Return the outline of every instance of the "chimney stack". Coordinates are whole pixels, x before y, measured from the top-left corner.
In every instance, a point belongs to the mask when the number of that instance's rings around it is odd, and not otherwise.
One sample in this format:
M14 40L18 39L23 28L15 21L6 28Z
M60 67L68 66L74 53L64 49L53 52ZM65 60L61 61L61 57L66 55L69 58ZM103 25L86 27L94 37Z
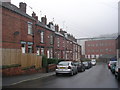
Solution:
M32 17L36 19L37 21L38 19L38 15L37 17L35 12L33 12L32 15Z
M46 16L41 18L41 22L46 25L47 25L47 20L46 15L44 15Z
M26 9L27 5L26 3L20 2L19 4L19 8L21 11L26 13Z
M64 34L68 32L61 30L63 29L60 29L60 33L64 35L66 35Z
M55 25L55 31L58 32L59 30L59 26L57 25Z

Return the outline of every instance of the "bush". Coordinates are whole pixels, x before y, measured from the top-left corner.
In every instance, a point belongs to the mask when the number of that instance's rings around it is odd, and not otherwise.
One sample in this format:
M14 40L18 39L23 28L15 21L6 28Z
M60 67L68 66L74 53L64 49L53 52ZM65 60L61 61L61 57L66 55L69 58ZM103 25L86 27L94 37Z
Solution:
M54 58L50 59L46 59L48 60L48 64L57 64L58 63L58 59Z
M53 59L47 59L49 65L50 64L57 64L61 61L64 61L56 58L51 58Z
M42 56L42 67L44 67L44 68L48 66L48 64L57 64L61 61L65 61L60 59L54 58L47 58L46 56Z
M83 59L82 61L84 62L85 61L92 61L89 59Z

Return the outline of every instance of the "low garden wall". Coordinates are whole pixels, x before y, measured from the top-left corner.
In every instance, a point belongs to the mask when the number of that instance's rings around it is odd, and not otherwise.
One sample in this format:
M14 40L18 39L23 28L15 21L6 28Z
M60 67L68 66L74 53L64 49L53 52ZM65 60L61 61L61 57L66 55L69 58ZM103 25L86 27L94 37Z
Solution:
M20 66L15 66L13 67L4 68L1 70L2 74L3 77L8 76L14 76L19 75L28 74L41 73L45 73L46 72L46 68L43 68L35 69L34 65L33 67L23 68ZM56 65L54 64L50 64L48 67L48 72L50 72L55 71Z

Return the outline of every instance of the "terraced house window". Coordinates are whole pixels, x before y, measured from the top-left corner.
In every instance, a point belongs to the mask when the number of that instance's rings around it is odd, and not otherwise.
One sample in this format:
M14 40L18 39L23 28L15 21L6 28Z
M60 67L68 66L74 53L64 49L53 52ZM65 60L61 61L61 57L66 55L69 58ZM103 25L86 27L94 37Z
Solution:
M44 43L44 32L42 30L40 34L41 39L40 42L43 43Z
M44 55L44 48L41 48L41 55Z
M50 44L53 44L53 35L50 35Z
M57 40L57 46L60 47L60 41L58 37Z
M53 58L53 50L54 49L50 48L50 58Z
M32 23L30 22L28 22L28 34L33 35L32 27Z
M63 47L65 47L65 42L63 40Z
M33 42L28 42L28 53L32 53L33 51Z

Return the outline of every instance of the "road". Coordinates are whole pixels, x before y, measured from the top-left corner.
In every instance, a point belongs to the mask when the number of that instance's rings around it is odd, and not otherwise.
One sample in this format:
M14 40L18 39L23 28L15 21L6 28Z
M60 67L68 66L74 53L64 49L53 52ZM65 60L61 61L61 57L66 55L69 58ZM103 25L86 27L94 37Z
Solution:
M40 79L29 81L28 81L21 83L11 86L7 87L10 88L120 88L120 82L117 81L114 76L109 69L108 69L106 64L102 63L100 64L98 64L90 69L88 69L84 72L81 72L76 75L72 76L67 75L63 75L55 76L55 75L48 77Z

